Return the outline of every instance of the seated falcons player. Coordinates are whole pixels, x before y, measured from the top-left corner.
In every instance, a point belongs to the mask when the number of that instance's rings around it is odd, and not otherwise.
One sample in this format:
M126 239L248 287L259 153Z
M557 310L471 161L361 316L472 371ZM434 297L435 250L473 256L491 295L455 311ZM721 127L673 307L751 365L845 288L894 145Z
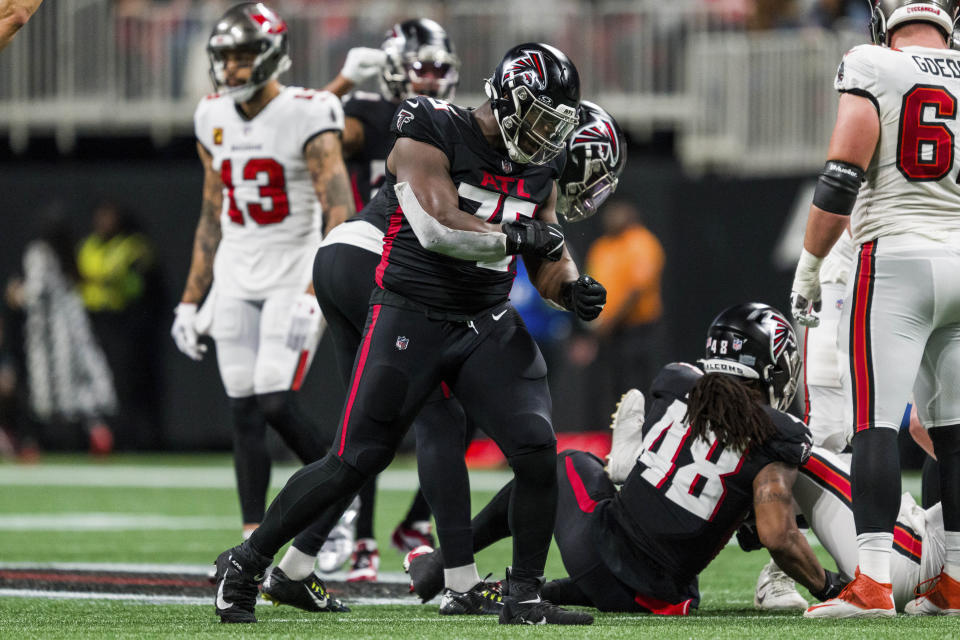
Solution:
M344 98L343 151L349 173L357 211L361 211L384 182L386 159L395 139L390 129L394 114L401 102L419 95L452 101L458 83L460 62L447 34L440 25L430 19L411 19L396 25L389 31L381 49L351 48L341 73L326 87L337 95L343 95L368 78L379 77L380 92L354 91ZM381 215L373 224L352 224L325 237L324 244L350 244L374 266L356 273L357 263L345 268L333 261L317 267L316 277L322 279L328 288L337 286L344 274L349 273L348 282L355 282L359 274L364 274L366 287L344 289L334 298L320 298L321 304L356 311L357 315L346 340L343 325L334 330L337 360L344 384L348 382L364 322L376 264L379 260L387 219ZM376 482L374 477L359 491L359 509L351 505L317 555L320 571L335 571L354 552L347 581L374 581L377 577L379 554L374 535L374 513ZM418 492L405 517L391 535L391 543L403 553L423 544L434 545L429 508L422 492ZM297 559L304 569L314 554L309 548L288 553L281 566ZM442 396L438 393L430 408L446 414ZM353 520L355 520L357 543L353 546Z
M733 531L753 507L759 536L781 567L822 600L834 596L841 588L838 575L823 569L794 522L791 489L810 452L810 434L805 425L782 411L793 399L801 366L794 331L781 313L766 305L753 303L730 307L715 318L708 330L706 355L699 368L681 362L664 366L651 387L651 407L631 434L615 434L615 448L623 441L639 441L639 456L613 466L608 477L601 460L588 453L570 450L560 454L556 468L561 493L554 535L569 576L546 584L541 595L555 603L592 606L604 611L647 612L668 615L685 615L700 602L696 578L725 544ZM472 520L476 550L510 535L508 508L515 487L510 483ZM414 558L410 572L415 581L435 577L439 567L432 553ZM619 412L638 412L637 403L622 403ZM618 492L613 482L624 482Z
M390 125L397 138L387 160L387 180L370 204L389 219L366 322L334 446L323 460L307 465L287 481L251 538L217 557L218 578L217 615L226 622L253 622L258 584L276 552L319 514L344 509L363 484L389 464L403 435L431 394L445 383L456 396L470 418L500 446L514 472L514 490L508 511L515 530L513 567L499 620L501 624L591 624L593 616L563 609L539 598L556 510L556 440L551 421L551 403L543 357L508 299L517 255L521 255L541 296L589 321L599 316L606 298L605 288L588 276L580 274L568 251L556 216L557 184L566 160L566 141L578 124L579 76L573 63L559 50L539 42L511 47L485 84L488 100L472 111L428 96L404 100ZM453 570L458 584L481 583L473 564Z
M470 527L470 494L464 455L474 429L468 429L465 413L456 398L437 389L424 405L414 423L417 440L418 467L430 505L434 507L444 564L449 569L474 566L472 531ZM315 260L314 286L336 348L338 363L347 380L360 343L370 296L375 288L374 276L381 257L380 246L361 241L387 225L381 213L367 207L351 220L339 226L322 243ZM578 126L567 142L567 165L558 183L557 213L567 221L583 220L593 214L615 190L626 163L626 141L617 123L606 111L591 102L580 102ZM308 592L314 578L312 555L298 546L312 537L299 535L278 566L283 572L270 574L263 586L263 597L310 611L319 610ZM474 590L479 581L470 575L461 585L452 574L440 604L440 614L499 614L503 602L486 584ZM429 478L444 478L443 483L429 482ZM416 545L419 552L433 545Z

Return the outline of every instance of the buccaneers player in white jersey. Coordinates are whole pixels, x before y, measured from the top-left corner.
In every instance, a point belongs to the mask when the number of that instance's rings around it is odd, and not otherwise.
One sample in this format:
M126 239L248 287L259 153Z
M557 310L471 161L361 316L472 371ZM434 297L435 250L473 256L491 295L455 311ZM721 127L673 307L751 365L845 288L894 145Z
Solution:
M262 3L242 3L228 10L214 27L208 45L213 80L218 92L200 101L195 114L197 149L205 170L202 207L187 281L171 332L180 350L193 359L201 359L205 347L197 342L198 333L209 331L217 346L217 361L233 416L235 465L245 533L249 533L262 520L271 464L265 446L265 428L268 422L306 464L326 452L318 431L296 411L291 394L300 387L319 340L321 316L310 282L313 257L321 238L321 218L327 231L355 213L347 173L341 154L343 112L338 99L330 93L280 85L276 77L290 66L286 24ZM213 319L198 322L197 306L211 288L205 305Z
M940 466L945 548L945 566L930 588L905 607L908 614L960 614L960 310L960 187L954 159L960 77L960 52L949 50L959 0L900 0L887 18L877 2L873 22L874 46L860 46L847 53L839 67L835 84L841 95L837 121L810 212L802 254L793 285L792 309L799 323L815 326L820 305L820 263L849 221L858 256L849 283L841 323L848 362L850 423L853 428L852 505L856 525L859 571L856 578L837 598L809 608L806 617L894 617L890 561L900 494L897 431L912 389L921 422L928 428Z

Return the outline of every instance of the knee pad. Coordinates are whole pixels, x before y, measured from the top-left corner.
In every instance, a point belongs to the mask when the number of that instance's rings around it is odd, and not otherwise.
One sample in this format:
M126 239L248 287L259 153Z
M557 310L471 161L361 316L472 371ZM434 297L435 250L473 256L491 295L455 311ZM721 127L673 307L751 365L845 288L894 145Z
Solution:
M221 377L226 393L230 399L241 399L252 396L254 392L253 370L245 365L220 365L220 371Z
M549 484L555 480L557 454L555 441L550 446L510 456L507 460L517 478L529 482Z

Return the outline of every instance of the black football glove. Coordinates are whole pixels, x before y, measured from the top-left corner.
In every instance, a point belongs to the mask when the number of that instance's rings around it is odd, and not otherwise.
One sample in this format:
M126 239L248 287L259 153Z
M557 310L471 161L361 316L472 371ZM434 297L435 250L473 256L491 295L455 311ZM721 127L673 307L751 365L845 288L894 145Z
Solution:
M504 223L501 228L506 237L506 255L525 254L531 254L537 257L551 261L557 261L563 256L564 234L559 224L526 218L521 218L516 221Z
M736 538L738 543L742 550L747 552L762 549L763 545L760 541L755 521L751 519L744 521L736 531Z
M822 602L837 597L842 589L846 586L847 582L843 580L840 574L824 569L825 573L825 586L819 591L815 592L811 591L811 595Z
M561 296L562 305L569 310L574 311L580 320L589 321L597 318L606 302L606 291L603 286L588 275L582 275L575 281L569 282L563 285Z

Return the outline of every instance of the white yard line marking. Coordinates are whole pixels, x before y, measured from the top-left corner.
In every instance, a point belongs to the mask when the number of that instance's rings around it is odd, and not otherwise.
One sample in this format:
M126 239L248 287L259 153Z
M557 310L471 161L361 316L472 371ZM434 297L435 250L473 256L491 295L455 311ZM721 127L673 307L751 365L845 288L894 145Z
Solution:
M140 602L145 604L212 605L212 597L197 597L154 595L125 593L80 592L66 591L52 591L29 589L12 589L0 588L0 597L9 597L32 598L63 600L100 600ZM357 605L416 605L420 603L414 598L359 597L350 599L349 603ZM257 606L273 606L269 603L258 599Z
M233 467L223 466L180 467L126 465L108 466L82 465L40 465L27 466L21 465L0 465L0 486L55 486L78 487L141 488L195 488L234 489L236 485ZM380 474L378 485L384 489L413 490L419 486L416 470L387 470ZM470 475L471 489L497 491L513 477L510 471L472 471ZM288 465L274 465L270 486L280 488L299 467Z
M160 514L86 512L62 513L10 513L0 514L0 531L124 531L147 530L221 530L237 528L236 516L175 516Z

